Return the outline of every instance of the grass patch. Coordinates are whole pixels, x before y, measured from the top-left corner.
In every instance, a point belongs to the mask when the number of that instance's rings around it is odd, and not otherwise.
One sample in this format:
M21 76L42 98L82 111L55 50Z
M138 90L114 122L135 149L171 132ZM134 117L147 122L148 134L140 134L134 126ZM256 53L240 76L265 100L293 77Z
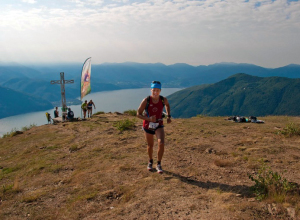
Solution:
M2 185L1 189L0 190L0 197L3 197L4 195L17 193L21 192L21 191L18 179L16 178L14 182L15 183L10 184L6 184Z
M231 152L231 154L233 157L237 157L238 155L239 154L235 152Z
M112 126L116 127L119 131L129 130L133 128L134 128L135 124L135 120L124 119L124 120L118 121Z
M241 158L245 161L248 161L249 159L249 157L248 156L244 156Z
M218 159L214 161L214 164L219 167L228 167L232 166L232 162L231 162L227 160L222 160Z
M14 185L13 184L10 184L6 185L2 185L2 194L4 194L8 191L12 190Z
M5 168L4 167L0 173L0 180L1 180L6 176L10 174L19 170L21 168L18 166L15 167Z
M126 158L126 156L124 155L119 155L111 153L107 154L104 155L104 159L107 159L118 160Z
M77 145L72 145L69 149L70 153L72 153L78 151L79 149Z
M20 168L18 167L12 167L10 168L3 168L2 170L2 174L5 175L13 172L18 170Z
M135 171L136 169L137 168L133 167L133 165L126 164L124 165L119 167L119 170L122 172L131 171Z
M118 194L121 195L121 201L125 203L129 202L129 201L135 197L134 193L134 189L132 187L128 186L120 186L118 190Z
M79 201L85 201L83 200L89 201L93 200L97 197L98 193L99 192L88 192L82 193L84 192L79 192L78 191L79 195L76 195L76 197L72 199L69 200L70 203L75 203Z
M43 196L47 193L46 192L39 190L38 191L32 192L28 195L24 195L22 199L21 198L21 202L30 203L37 201Z
M49 146L42 149L49 150L55 150L59 148L59 146L57 145L52 145L54 146Z
M137 115L137 111L135 110L127 110L122 113L132 116L136 116Z
M47 171L53 173L59 173L62 169L63 171L63 166L58 164L54 165L52 165L47 168Z

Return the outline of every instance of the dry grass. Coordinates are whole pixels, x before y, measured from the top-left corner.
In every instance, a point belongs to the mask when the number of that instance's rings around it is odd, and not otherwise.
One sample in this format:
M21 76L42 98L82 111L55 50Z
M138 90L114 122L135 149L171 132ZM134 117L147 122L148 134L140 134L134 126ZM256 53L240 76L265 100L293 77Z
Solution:
M233 163L231 161L225 160L216 159L214 162L215 165L219 167L229 167L233 165Z
M236 123L225 121L220 117L197 117L189 119L174 119L171 125L166 125L166 147L162 165L165 171L163 175L146 171L147 159L146 146L141 127L142 122L129 115L100 114L86 121L34 127L19 135L0 139L0 219L248 219L291 218L294 210L296 216L300 216L300 197L298 191L286 196L284 201L274 197L262 202L255 201L249 189L254 183L248 178L248 174L257 172L260 160L264 160L273 170L283 174L286 180L300 184L300 136L289 137L279 132L285 128L289 121L300 124L300 117L264 117L266 124ZM131 120L135 125L129 130L119 131L115 124L125 120ZM277 212L270 213L267 207L275 203Z

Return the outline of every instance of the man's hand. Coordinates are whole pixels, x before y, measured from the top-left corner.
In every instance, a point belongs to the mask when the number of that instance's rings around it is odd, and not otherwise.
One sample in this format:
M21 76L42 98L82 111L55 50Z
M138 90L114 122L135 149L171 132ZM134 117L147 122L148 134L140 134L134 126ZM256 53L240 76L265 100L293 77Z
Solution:
M167 123L171 123L171 118L168 117L167 119Z
M156 116L155 115L150 117L149 116L149 121L152 122L156 122Z

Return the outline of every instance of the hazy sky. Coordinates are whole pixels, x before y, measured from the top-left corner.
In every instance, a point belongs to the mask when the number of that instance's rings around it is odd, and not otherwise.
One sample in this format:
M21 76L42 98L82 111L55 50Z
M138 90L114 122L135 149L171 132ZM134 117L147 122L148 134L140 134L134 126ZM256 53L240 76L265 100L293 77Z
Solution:
M86 58L92 56L92 63L117 62L124 62L128 61L146 63L153 63L160 62L165 64L186 63L193 65L206 65L221 62L251 63L265 67L280 67L291 63L300 64L300 2L296 0L168 0L109 0L0 0L0 62L34 63L39 62L84 62Z

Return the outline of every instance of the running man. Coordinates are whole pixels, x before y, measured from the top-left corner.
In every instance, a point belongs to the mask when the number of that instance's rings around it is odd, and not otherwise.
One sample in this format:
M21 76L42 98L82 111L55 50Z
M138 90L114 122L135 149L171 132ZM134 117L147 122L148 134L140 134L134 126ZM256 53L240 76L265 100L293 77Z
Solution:
M154 135L156 135L158 143L157 161L157 165L156 169L158 173L163 173L161 163L164 152L164 145L165 135L163 121L163 112L164 104L166 109L167 117L167 123L171 123L170 106L168 100L164 97L160 96L161 88L161 83L158 81L153 81L151 84L151 96L145 98L141 103L137 111L137 117L143 120L143 128L145 136L147 143L147 150L149 158L149 162L147 168L151 172L153 168L153 155ZM143 113L145 109L145 115Z

